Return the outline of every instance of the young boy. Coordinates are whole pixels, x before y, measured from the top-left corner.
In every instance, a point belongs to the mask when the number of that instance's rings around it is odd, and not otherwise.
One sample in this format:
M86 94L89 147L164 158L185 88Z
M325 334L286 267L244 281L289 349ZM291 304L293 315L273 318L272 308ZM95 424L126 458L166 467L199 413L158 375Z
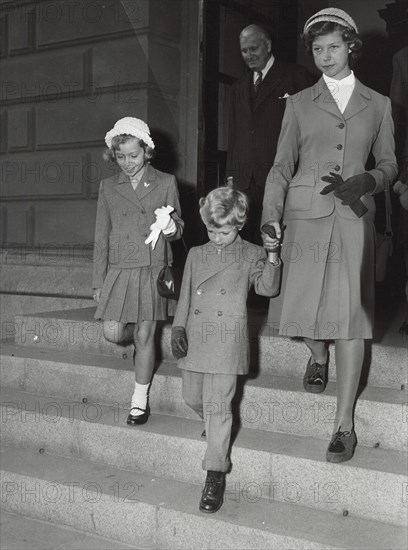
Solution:
M246 302L250 286L254 285L256 293L265 296L272 296L278 293L280 277L280 261L270 262L264 249L241 239L239 233L247 218L248 200L243 193L228 187L221 187L210 192L207 197L200 200L200 215L207 229L209 240L205 245L191 248L187 258L179 300L173 324L171 345L174 357L179 360L178 366L182 371L183 399L204 420L207 443L207 448L202 465L207 475L199 506L201 512L214 513L222 506L225 483L225 473L230 469L229 450L232 422L231 405L236 389L237 376L247 374L249 369L249 351Z

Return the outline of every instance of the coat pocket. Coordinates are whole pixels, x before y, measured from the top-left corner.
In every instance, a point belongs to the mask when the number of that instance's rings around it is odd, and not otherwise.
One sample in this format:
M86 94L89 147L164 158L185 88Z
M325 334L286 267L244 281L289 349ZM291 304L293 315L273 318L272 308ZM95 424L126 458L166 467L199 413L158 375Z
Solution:
M289 186L286 196L285 207L285 211L307 211L311 209L314 192L315 189L314 184L310 185L301 184L297 183Z

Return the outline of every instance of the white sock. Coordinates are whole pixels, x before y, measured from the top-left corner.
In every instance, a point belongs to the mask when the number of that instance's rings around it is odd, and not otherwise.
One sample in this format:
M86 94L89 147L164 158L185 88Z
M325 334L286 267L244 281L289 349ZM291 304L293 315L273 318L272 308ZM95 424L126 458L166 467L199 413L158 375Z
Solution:
M131 409L137 407L144 410L133 409L132 413L133 416L137 416L141 415L146 408L147 404L148 390L150 384L140 384L135 381L135 387L133 395L131 399Z

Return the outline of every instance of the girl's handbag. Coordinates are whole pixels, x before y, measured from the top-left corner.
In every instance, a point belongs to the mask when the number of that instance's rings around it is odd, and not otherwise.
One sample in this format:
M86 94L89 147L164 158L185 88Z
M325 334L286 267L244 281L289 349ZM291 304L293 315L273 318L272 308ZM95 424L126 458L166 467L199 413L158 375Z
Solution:
M381 282L385 281L388 259L392 255L393 245L392 241L393 235L391 223L391 217L392 209L388 184L386 184L384 192L385 198L385 207L386 221L384 234L377 233L376 238L376 263L375 267L376 271L376 282Z
M177 300L179 296L182 278L182 270L169 265L168 266L167 247L167 242L165 242L164 260L166 265L162 267L158 275L157 282L157 288L159 295L165 298ZM186 245L182 237L183 245L187 253Z

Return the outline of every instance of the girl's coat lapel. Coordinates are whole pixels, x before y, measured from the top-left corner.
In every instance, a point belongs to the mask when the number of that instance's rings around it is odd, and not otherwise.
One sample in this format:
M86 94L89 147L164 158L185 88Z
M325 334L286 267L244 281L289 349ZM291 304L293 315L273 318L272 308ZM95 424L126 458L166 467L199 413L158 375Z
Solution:
M130 178L122 171L118 174L118 183L114 189L127 200L134 204L140 209L144 209L143 205L141 201L143 199L156 188L158 184L155 170L149 165L147 165L143 175L135 191L133 189L130 182Z

